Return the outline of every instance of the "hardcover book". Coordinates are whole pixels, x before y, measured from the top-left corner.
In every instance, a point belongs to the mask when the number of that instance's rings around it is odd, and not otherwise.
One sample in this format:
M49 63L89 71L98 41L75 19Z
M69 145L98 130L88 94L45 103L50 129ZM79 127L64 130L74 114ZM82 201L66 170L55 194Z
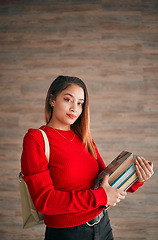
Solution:
M97 189L101 184L103 179L106 174L109 174L109 183L112 187L124 189L125 191L124 186L127 190L128 186L129 183L130 187L137 179L137 176L135 170L135 160L137 157L137 155L135 155L132 153L126 151L122 151L104 170L99 174L95 182L95 183L94 189Z
M130 178L136 171L135 167L135 163L133 163L130 167L121 174L111 185L111 187L114 187L119 189L126 181L130 179Z
M119 188L120 189L125 191L129 189L137 180L138 178L136 172L134 172L132 176L131 175L129 179L126 179L128 180L124 182Z

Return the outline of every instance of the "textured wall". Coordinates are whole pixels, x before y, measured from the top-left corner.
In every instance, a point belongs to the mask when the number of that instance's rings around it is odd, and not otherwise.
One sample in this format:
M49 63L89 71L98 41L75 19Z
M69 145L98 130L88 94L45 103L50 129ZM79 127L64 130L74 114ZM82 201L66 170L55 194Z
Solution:
M0 218L0 235L2 240L24 240L28 239L32 240L43 239L44 226L36 227L30 230L21 230L21 212L17 177L20 167L20 158L22 147L22 139L28 128L37 128L44 123L44 102L47 90L51 82L60 74L77 76L84 80L88 87L90 96L91 120L91 125L93 137L97 144L101 155L107 165L121 150L128 150L141 155L154 162L155 174L137 193L128 195L126 199L115 207L108 209L116 240L131 240L135 239L156 240L158 235L158 190L157 186L158 176L157 172L158 168L158 0L152 0L108 0L87 0L47 1L35 0L33 1L0 1L0 128L0 165L1 169L0 174Z

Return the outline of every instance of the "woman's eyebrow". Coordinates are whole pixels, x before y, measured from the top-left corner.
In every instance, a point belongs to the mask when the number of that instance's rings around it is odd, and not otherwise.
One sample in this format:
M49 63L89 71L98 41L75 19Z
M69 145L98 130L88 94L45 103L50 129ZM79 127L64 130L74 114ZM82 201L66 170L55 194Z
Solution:
M74 98L73 95L70 94L70 93L66 93L63 95L68 95L72 97L73 98ZM84 101L84 99L80 99L78 100Z

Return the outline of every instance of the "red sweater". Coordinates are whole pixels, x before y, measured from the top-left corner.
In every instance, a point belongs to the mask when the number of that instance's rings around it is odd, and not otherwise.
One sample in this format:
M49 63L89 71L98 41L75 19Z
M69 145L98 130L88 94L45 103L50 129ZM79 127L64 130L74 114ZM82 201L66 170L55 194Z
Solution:
M41 127L47 134L50 146L50 152L49 167L44 151L44 142L40 131L36 129L29 129L24 138L23 145L23 150L21 160L22 173L24 174L24 179L28 186L32 199L37 210L45 214L44 219L45 224L50 227L59 228L71 227L80 225L95 218L103 209L107 202L107 195L102 187L96 190L93 190L94 183L98 173L104 169L105 165L97 150L97 160L93 157L90 154L85 148L79 137L75 133L75 137L72 142L64 138L73 139L74 133L72 130L68 131L58 130L65 138L63 137L51 127L43 126ZM143 183L136 182L130 189L131 192L137 190Z

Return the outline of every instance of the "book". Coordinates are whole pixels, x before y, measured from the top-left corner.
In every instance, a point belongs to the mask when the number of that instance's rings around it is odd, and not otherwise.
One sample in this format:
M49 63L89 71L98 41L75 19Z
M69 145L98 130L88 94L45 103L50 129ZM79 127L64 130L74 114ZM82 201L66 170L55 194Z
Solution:
M121 174L111 185L111 187L114 187L119 189L129 178L130 180L130 178L136 171L135 167L135 163L133 163L130 167Z
M120 184L122 183L122 185L128 180L128 176L130 180L130 178L133 174L134 172L133 166L135 169L135 165L134 164L137 157L137 155L134 155L134 154L127 151L122 151L104 170L99 174L95 182L94 189L97 189L101 184L103 179L106 174L109 174L109 184L112 185L115 181L115 184L118 180L119 185L116 184L115 187L120 188L121 186ZM127 182L130 184L130 181ZM133 171L133 172L129 172L132 171ZM130 173L129 175L127 174Z
M120 189L125 191L129 189L138 179L136 172L134 172L133 175L131 175L129 179L126 179L128 180L124 182L119 188Z

